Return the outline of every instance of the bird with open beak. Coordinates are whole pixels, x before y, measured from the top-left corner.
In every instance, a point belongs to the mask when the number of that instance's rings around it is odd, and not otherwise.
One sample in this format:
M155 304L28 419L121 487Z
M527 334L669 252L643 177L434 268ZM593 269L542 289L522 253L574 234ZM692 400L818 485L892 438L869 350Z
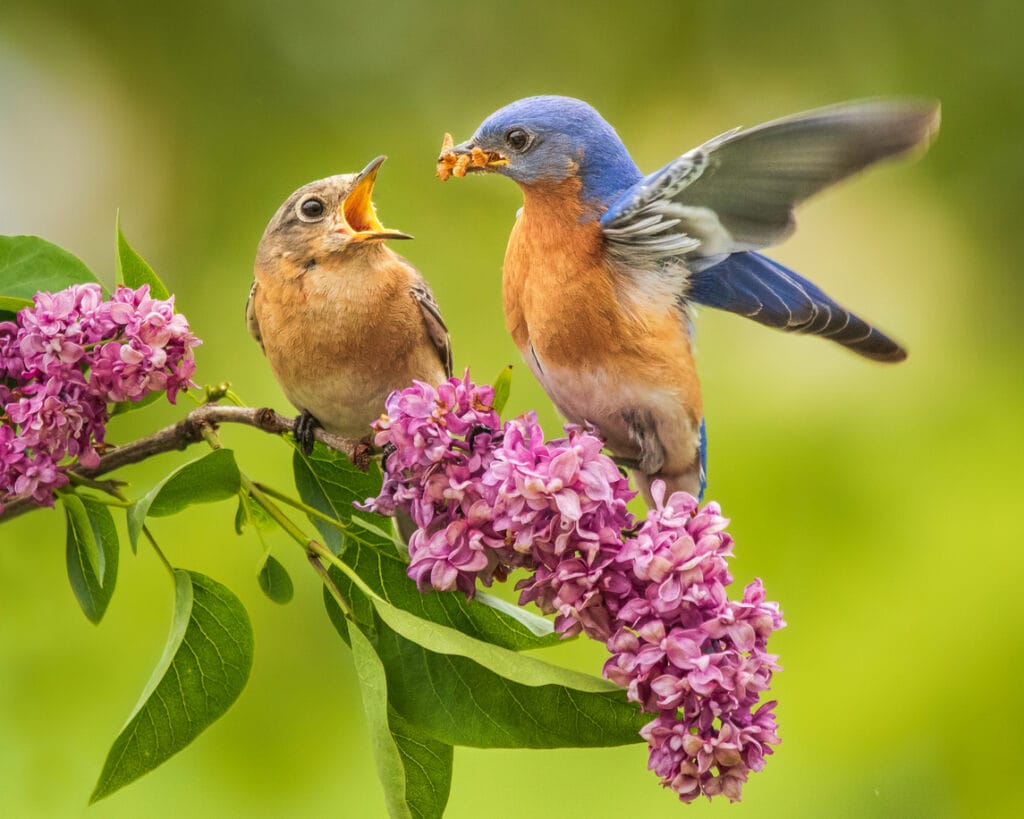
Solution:
M730 311L782 330L824 336L871 360L896 363L907 356L901 345L830 298L818 286L757 251L783 241L795 228L794 208L815 193L879 161L925 147L938 129L939 109L934 102L911 99L855 101L790 116L749 129L729 131L685 153L649 175L642 174L614 129L586 102L565 97L541 96L518 100L488 116L470 139L457 145L446 135L436 169L441 180L471 172L501 174L517 182L525 199L512 231L504 259L503 286L506 325L527 363L558 408L571 422L594 424L613 453L635 465L635 475L649 501L651 480L664 479L670 492L681 489L699 497L705 486L706 439L701 394L692 352L692 305L705 305Z
M380 155L357 174L337 175L306 184L290 195L270 221L259 244L246 314L249 331L261 346L284 393L301 412L296 424L296 440L307 454L312 448L317 425L339 436L360 439L369 434L369 424L381 415L388 393L420 380L436 386L452 373L450 338L430 288L417 269L387 246L386 241L413 237L382 226L371 199L376 175L386 157Z

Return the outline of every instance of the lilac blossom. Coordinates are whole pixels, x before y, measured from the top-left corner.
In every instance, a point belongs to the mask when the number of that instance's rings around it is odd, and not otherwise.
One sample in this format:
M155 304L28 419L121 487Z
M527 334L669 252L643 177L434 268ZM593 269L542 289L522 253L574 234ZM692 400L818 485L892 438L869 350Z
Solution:
M67 482L66 468L75 461L86 468L98 465L109 415L108 403L140 400L151 392L164 391L173 404L178 390L187 389L196 368L192 349L200 343L190 331L186 318L174 312L173 297L165 300L151 298L147 284L136 290L122 286L106 301L98 284L73 285L57 293L37 292L32 306L19 311L16 322L0 322L0 503L26 496L43 505L53 505L53 491Z
M779 665L766 648L769 635L784 625L778 605L767 601L760 579L748 584L740 601L730 600L727 591L733 580L727 565L734 545L719 507L678 491L667 498L663 481L652 483L654 506L640 522L625 507L636 494L594 434L570 425L564 438L547 442L533 412L499 425L490 388L473 385L467 373L436 388L420 383L389 396L385 415L375 424L377 444L393 448L385 462L385 482L379 497L367 500L366 507L385 514L405 511L420 528L411 537L409 574L421 589L458 590L472 597L477 579L488 585L518 567L528 572L518 584L521 603L534 602L544 613L555 614L555 629L565 637L582 632L605 643L611 655L604 668L605 677L626 689L628 698L657 717L640 732L649 743L649 767L684 801L721 794L736 801L750 772L760 770L778 742L773 701L758 705Z

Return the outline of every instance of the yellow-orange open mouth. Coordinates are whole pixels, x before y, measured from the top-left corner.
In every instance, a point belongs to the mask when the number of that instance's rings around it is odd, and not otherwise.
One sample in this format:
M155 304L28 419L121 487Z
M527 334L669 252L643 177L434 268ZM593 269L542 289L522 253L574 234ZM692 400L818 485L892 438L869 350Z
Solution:
M436 176L444 182L451 176L462 177L471 171L487 171L508 164L509 159L499 152L495 151L485 151L475 146L465 151L454 151L454 142L450 133L446 133L443 139L440 153L437 161Z
M414 238L408 234L385 228L377 216L372 200L372 194L377 172L387 157L379 156L369 163L357 177L355 183L350 191L340 204L337 215L340 232L348 234L350 241L358 242L374 240L399 239L409 239Z

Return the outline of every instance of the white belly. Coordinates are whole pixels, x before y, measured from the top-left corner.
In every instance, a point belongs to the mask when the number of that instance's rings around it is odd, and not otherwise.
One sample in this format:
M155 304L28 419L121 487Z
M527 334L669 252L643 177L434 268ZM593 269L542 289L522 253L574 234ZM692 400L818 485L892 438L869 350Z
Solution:
M652 427L647 433L656 435L665 451L665 470L672 471L684 468L690 464L699 445L699 431L695 426L679 391L675 389L648 385L626 380L601 368L571 368L547 366L531 347L524 356L529 367L561 413L570 423L594 427L614 454L627 458L639 458L640 452L635 435L630 429L630 418L635 424L638 418Z

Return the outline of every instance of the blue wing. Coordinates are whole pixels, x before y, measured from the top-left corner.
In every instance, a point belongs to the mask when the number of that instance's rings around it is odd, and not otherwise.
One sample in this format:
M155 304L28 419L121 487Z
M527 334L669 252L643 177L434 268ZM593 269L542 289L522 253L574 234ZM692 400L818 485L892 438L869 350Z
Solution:
M687 297L690 301L740 314L762 324L789 332L818 335L831 339L868 358L886 362L897 362L906 358L907 352L889 337L839 305L814 284L770 258L754 252L739 252L729 256L722 262L693 274L689 279Z

